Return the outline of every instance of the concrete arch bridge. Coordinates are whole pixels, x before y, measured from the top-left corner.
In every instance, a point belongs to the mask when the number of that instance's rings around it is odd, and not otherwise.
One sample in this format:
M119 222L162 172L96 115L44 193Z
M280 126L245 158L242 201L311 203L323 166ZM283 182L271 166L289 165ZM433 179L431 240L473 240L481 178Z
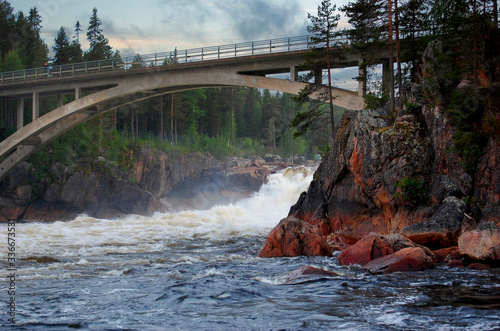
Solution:
M160 53L142 57L141 63L135 63L126 59L115 59L25 70L0 74L0 100L17 100L17 131L0 143L0 181L20 163L43 146L67 131L102 113L119 108L138 101L174 92L203 88L236 86L268 89L296 95L306 84L297 81L298 71L308 69L299 67L304 61L304 55L309 49L309 36L302 36L188 50ZM358 93L334 87L335 104L348 109L358 110L364 108L363 99L364 87L360 84ZM40 98L48 95L57 95L57 108L39 117ZM25 125L23 121L24 104L26 99L32 99L32 121ZM353 58L334 64L336 68L358 66L358 58ZM67 104L63 104L64 94L75 94L75 100ZM289 79L270 78L265 75L289 73ZM85 96L81 94L88 91L94 92Z

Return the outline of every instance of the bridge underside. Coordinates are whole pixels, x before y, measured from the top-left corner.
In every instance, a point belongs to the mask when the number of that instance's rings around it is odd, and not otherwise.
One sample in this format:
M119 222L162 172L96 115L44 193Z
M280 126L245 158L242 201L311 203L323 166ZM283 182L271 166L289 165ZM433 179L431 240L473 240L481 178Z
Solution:
M304 83L288 80L259 76L245 75L234 72L226 72L217 68L208 68L202 72L194 70L175 71L143 70L136 75L120 77L115 84L107 84L107 86L113 86L81 98L60 107L38 118L34 121L21 128L12 135L0 143L0 180L4 178L8 173L20 163L43 146L64 133L100 114L146 99L170 93L194 89L231 86L260 88L279 91L290 94L297 94L305 85ZM335 88L333 92L336 97L333 103L344 108L358 110L364 108L363 99L355 92Z

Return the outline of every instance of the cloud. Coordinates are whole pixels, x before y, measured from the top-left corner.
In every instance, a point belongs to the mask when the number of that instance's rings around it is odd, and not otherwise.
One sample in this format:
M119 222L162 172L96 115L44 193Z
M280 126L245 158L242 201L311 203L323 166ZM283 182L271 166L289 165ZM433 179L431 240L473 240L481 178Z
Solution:
M185 1L175 0L157 0L163 11L161 23L177 33L196 41L217 40L223 40L228 36L233 39L229 42L248 41L304 34L307 17L301 9L297 0L254 0L250 1L244 0L191 0L187 6Z
M303 26L297 26L297 18L300 18L303 14L300 10L300 6L296 0L278 1L257 0L251 1L245 1L241 0L232 2L232 6L223 6L228 2L225 0L219 0L217 1L226 12L234 28L244 40L254 40L263 38L266 39L275 37L289 35L291 31L298 32Z

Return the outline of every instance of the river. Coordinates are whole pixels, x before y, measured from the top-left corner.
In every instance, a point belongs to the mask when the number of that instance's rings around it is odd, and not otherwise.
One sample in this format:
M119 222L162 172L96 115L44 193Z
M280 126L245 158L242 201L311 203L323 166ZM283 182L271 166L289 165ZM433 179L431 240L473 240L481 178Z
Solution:
M132 216L117 220L103 220L82 216L67 222L41 223L18 223L15 227L15 295L8 294L10 285L7 258L7 224L1 224L0 249L4 257L1 262L0 283L1 290L0 329L33 330L71 330L75 328L97 330L411 330L500 330L500 273L499 269L486 271L441 267L421 272L373 276L356 267L340 267L332 257L307 257L262 259L256 257L267 235L307 187L312 178L312 169L296 168L273 174L259 192L232 205L214 207L208 210L155 214L151 217ZM336 272L339 276L286 283L286 274L307 264ZM9 320L9 308L7 304L12 296L15 300L15 326Z

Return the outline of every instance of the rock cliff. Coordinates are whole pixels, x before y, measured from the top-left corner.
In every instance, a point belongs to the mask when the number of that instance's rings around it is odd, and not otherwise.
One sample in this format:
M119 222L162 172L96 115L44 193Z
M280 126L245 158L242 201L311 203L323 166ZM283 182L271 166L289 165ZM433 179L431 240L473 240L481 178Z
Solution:
M448 109L429 101L423 84L412 83L407 85L403 95L404 105L395 115L384 109L368 109L357 112L349 111L345 113L335 133L335 140L331 150L319 167L307 192L302 193L296 204L290 208L289 215L304 221L313 226L309 231L322 235L332 250L344 250L371 233L384 234L401 233L417 244L436 249L458 246L465 247L463 236L489 242L484 245L488 251L471 254L465 249L460 248L460 253L471 260L482 254L498 261L499 243L497 235L500 218L500 125L498 99L500 84L490 86L488 104L476 114L477 130L483 132L483 142L472 147L480 147L476 164L472 163L457 137L462 137L459 127L453 123L453 117ZM273 230L259 256L290 256L290 250L285 247L276 247L276 242L285 242L276 237L277 230ZM487 223L496 230L484 231L479 234L474 230L478 225ZM311 247L301 247L294 250L300 252L311 252L316 250ZM283 232L288 242L293 242L293 233ZM284 219L278 227L285 229ZM427 256L424 265L429 265Z

